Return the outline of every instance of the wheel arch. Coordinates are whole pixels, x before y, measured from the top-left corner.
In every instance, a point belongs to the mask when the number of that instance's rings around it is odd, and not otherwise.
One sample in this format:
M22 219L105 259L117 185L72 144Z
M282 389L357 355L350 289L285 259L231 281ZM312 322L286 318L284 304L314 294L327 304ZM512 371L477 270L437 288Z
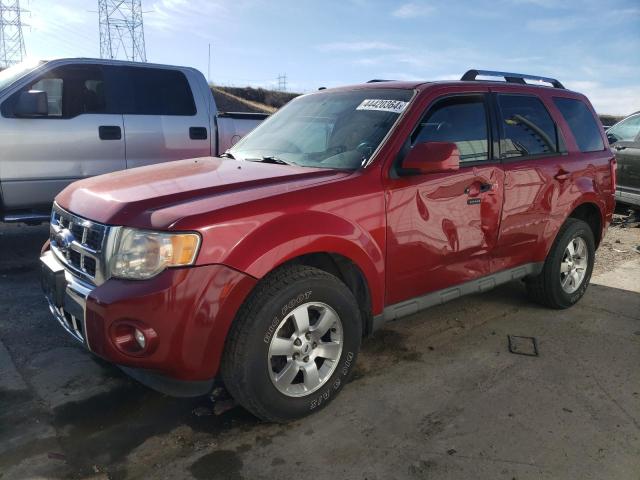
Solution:
M566 218L572 218L579 219L588 224L593 233L596 247L598 247L602 239L604 217L601 210L596 203L590 201L586 201L577 205Z

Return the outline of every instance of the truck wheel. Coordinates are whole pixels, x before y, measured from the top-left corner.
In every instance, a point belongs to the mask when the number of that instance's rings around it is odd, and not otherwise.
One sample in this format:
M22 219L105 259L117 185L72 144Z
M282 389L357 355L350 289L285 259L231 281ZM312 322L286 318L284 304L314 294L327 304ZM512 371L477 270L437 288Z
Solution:
M580 219L569 218L561 228L544 264L543 270L539 275L527 279L526 283L529 296L535 301L550 308L561 309L567 308L575 304L584 294L588 286L593 268L595 256L595 243L593 233L589 225Z
M360 310L353 295L346 285L333 275L315 268L297 265L282 268L272 273L263 280L240 310L227 339L221 371L226 388L238 403L258 417L267 421L284 422L305 416L326 406L339 392L348 380L353 369L360 346L362 333Z

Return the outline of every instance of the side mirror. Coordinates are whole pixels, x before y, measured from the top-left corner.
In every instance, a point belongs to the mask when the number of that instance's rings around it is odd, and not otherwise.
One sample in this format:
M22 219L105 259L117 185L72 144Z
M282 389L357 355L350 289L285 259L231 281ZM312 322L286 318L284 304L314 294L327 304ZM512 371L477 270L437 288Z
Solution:
M613 134L609 133L607 133L607 138L610 145L612 145L618 141L618 140Z
M33 117L48 116L48 98L46 92L37 90L21 91L14 108L14 115L17 117Z
M456 144L448 142L426 142L416 144L412 147L402 162L401 171L406 174L423 174L458 171L459 167L460 155Z

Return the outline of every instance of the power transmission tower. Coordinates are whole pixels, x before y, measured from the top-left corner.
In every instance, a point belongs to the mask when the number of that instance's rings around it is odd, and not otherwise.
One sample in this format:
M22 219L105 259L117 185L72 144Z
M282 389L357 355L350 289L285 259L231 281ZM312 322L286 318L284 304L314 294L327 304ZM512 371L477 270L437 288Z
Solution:
M100 52L101 58L108 59L124 58L125 60L147 62L144 33L143 14L141 0L98 0L100 44Z
M278 83L278 90L281 91L286 91L287 89L287 76L286 74L282 74L277 77Z
M20 8L20 4L19 0L0 0L0 67L6 68L22 61L26 56L26 51L22 28L25 24L22 21L22 14L27 12Z

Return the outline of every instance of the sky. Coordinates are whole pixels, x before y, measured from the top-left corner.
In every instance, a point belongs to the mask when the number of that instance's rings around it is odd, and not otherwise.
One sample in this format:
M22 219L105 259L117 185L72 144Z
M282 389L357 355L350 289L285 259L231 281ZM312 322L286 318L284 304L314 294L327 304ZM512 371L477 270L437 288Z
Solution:
M288 91L309 92L323 86L328 87L362 82L374 78L424 80L458 79L469 68L509 71L555 77L569 88L586 94L600 114L628 114L640 109L640 2L636 0L418 0L414 1L334 0L143 0L147 61L196 67L206 75L208 70L208 48L211 43L211 81L219 85L277 87L279 75L286 74ZM97 0L21 0L22 7L29 10L24 22L30 25L24 32L28 56L42 58L78 56L99 57Z

